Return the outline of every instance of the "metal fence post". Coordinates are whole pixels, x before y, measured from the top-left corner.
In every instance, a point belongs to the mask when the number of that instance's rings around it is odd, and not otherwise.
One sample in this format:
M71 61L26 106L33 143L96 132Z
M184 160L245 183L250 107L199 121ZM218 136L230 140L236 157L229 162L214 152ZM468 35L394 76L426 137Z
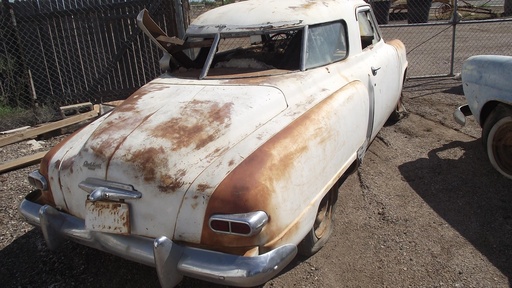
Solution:
M456 36L456 27L458 23L460 20L460 18L458 14L458 8L457 10L458 4L458 0L454 0L454 4L452 18L451 16L452 30L453 28L452 35L452 42L451 55L450 68L450 72L448 76L454 76L454 68L455 56Z

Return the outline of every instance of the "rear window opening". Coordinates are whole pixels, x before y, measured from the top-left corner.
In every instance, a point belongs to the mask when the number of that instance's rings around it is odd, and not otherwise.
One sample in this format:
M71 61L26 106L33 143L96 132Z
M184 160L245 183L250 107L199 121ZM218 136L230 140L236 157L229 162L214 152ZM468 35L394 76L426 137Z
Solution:
M239 78L263 76L287 73L291 71L305 70L329 64L347 58L347 46L346 27L343 21L322 24L281 31L275 31L258 34L253 33L232 35L220 34L213 37L189 37L183 46L177 49L176 53L172 53L175 63L171 67L171 73L176 76L187 77L212 78ZM303 38L307 33L307 41Z

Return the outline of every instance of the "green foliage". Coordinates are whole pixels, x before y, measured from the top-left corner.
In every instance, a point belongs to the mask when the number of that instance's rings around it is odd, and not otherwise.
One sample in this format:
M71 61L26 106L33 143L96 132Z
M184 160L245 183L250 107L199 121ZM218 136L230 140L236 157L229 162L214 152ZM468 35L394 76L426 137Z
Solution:
M9 117L23 112L24 110L20 108L13 108L1 105L0 106L0 118L7 118Z
M37 124L49 122L55 119L56 115L54 110L48 106L38 107L34 109L30 109L14 108L4 105L0 104L0 131L4 131L24 126L33 126Z
M13 108L0 104L0 131L3 131L12 129L27 125L32 125L33 119L34 119L33 114L31 111L18 108Z
M234 3L236 1L234 0L218 0L212 1L204 0L199 2L205 5L205 6L212 7L216 7L228 4Z
M15 63L14 63L15 61L10 58L2 57L0 57L0 73L5 74L12 73L12 72L14 69Z

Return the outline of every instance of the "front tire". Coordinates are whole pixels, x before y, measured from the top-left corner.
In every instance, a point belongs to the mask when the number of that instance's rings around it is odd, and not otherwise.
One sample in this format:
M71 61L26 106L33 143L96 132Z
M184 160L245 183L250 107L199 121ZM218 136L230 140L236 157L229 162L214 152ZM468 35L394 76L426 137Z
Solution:
M325 245L333 231L333 223L334 209L338 196L338 192L340 185L340 181L337 181L336 183L323 198L319 206L314 224L312 228L298 246L298 253L303 256L310 257L316 253Z
M512 108L506 105L500 104L493 110L485 122L482 131L482 137L490 162L495 169L507 178L512 179Z

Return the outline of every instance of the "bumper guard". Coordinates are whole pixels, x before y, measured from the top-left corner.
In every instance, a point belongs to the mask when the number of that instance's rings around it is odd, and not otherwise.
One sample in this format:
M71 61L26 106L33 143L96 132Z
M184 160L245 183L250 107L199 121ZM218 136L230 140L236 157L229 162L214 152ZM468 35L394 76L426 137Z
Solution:
M468 116L472 115L472 113L468 105L463 105L459 107L454 111L453 116L455 121L462 126L464 126L466 122L466 116Z

